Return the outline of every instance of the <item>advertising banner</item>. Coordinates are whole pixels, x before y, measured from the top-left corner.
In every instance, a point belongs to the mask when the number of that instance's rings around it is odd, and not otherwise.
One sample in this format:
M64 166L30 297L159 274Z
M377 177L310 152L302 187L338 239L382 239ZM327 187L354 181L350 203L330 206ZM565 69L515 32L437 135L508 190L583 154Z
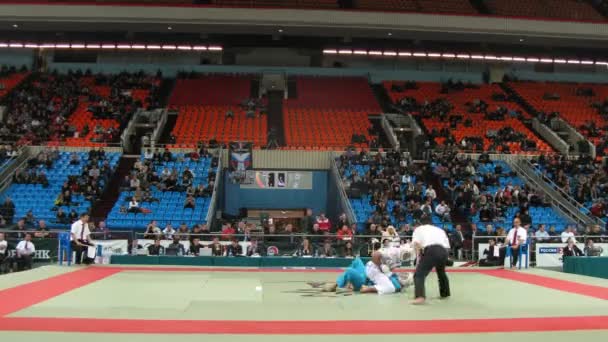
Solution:
M541 244L536 244L536 266L541 267L559 267L563 266L563 249L565 248L565 244L561 243L545 243ZM594 247L599 247L603 249L601 256L608 256L608 243L596 243ZM577 247L583 251L584 251L584 243L576 243Z

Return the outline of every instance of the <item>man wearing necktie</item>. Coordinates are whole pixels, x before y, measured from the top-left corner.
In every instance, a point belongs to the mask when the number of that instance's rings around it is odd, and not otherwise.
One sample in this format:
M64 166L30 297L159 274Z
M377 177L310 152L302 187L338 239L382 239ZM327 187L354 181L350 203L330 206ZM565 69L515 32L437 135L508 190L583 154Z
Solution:
M35 252L35 245L31 242L32 236L30 233L27 233L22 241L17 244L16 251L16 259L17 265L19 270L24 270L32 268L33 257Z
M512 262L510 266L512 269L517 264L521 245L526 243L527 239L527 230L521 226L521 222L519 218L515 218L513 222L513 228L508 232L507 239L508 248L511 248L512 252Z
M89 240L90 231L88 225L89 215L85 213L86 214L81 214L80 219L75 222L71 226L71 237L70 235L71 245L72 249L76 252L74 264L81 264L84 251L85 264L89 264L90 261L86 253L89 246L94 246Z

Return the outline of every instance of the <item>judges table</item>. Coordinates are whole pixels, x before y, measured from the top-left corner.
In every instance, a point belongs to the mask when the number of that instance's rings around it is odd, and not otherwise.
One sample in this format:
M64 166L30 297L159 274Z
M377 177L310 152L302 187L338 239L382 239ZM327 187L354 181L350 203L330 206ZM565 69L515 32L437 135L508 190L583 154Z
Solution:
M567 257L563 258L564 262L563 268L564 272L608 279L608 257Z
M202 256L197 257L181 256L143 256L121 255L112 255L110 262L112 264L135 265L165 265L188 266L206 266L229 267L310 267L331 268L348 267L352 262L353 258L316 258L294 257L283 257L279 256L271 257L224 257ZM370 258L360 258L366 263Z

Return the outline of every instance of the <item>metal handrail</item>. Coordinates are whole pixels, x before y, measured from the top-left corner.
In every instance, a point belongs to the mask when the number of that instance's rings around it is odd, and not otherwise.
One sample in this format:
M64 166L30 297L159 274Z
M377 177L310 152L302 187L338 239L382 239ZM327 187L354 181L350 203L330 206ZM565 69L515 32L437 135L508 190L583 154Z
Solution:
M573 197L563 189L557 185L554 181L548 178L546 179L537 175L539 178L563 196L563 198L579 209L579 211L582 209L587 212L589 212L589 209L585 207L582 203L579 202ZM542 171L538 167L534 166L528 159L522 162L525 163L533 170ZM596 221L595 224L601 224L599 225L605 224L600 219L593 216L589 216L592 220Z
M338 169L335 157L331 156L331 170L338 184L337 183L338 192L340 197L340 201L346 208L345 213L347 216L348 220L351 224L357 222L356 215L355 217L354 211L346 193L343 182L342 183L342 178Z
M207 224L211 224L213 219L215 215L215 212L217 208L217 195L219 187L220 179L222 175L223 165L222 158L218 158L218 165L216 169L216 177L213 190L212 195L210 199L210 206L207 213L206 220ZM218 155L221 155L222 150L221 147L218 151Z

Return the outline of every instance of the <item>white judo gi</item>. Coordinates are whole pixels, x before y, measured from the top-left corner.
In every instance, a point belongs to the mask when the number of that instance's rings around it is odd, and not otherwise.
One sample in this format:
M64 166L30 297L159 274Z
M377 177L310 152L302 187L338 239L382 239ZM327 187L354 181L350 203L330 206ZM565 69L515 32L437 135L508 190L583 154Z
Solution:
M378 294L388 294L395 293L396 289L388 275L384 273L382 268L370 261L366 265L365 271L367 278L373 282Z
M402 261L410 260L413 250L410 244L404 244L400 246L394 246L380 249L380 251L382 254L382 261L383 265L387 265L391 270L401 266Z

